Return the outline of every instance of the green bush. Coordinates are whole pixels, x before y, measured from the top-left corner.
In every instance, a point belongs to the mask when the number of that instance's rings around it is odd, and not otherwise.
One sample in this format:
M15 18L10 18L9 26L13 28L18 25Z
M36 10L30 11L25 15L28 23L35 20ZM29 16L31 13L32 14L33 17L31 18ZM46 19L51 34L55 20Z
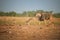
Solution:
M60 13L55 13L53 16L57 18L60 18Z

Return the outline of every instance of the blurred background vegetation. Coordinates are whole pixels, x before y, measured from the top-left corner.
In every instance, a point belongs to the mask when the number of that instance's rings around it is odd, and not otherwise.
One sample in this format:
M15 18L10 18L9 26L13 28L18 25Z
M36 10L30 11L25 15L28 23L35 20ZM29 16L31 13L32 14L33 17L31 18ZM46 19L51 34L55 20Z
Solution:
M8 12L4 12L0 11L0 16L8 16L19 17L34 17L37 11L38 12L50 12L48 11L38 10L34 11L25 11L21 13L17 13L14 11ZM60 18L60 13L54 13L53 16L59 18ZM52 12L54 11L49 11L51 12Z

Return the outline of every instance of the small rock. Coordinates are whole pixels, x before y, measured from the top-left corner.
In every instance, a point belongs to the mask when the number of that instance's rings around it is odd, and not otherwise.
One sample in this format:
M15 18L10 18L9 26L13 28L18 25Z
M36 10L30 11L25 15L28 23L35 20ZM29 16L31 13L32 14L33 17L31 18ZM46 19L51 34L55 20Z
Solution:
M42 27L39 28L42 29Z

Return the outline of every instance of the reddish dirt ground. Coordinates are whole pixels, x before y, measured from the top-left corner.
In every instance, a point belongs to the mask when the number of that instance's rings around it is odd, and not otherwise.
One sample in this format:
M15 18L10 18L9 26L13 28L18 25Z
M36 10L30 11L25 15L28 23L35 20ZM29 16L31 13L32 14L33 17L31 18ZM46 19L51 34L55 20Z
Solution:
M0 25L0 40L60 40L60 24L55 24L53 23L49 25L17 25L19 24L13 25ZM58 19L59 18L55 18L54 22L60 22L60 18Z

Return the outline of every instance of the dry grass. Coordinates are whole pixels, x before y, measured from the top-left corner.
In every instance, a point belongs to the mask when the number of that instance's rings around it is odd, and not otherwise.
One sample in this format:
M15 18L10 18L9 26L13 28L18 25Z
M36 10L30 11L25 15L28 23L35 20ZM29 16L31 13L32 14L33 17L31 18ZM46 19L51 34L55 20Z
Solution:
M18 24L22 25L26 24L26 20L27 21L32 17L0 17L0 25L2 23L3 24L7 23L8 24ZM28 24L33 25L40 25L45 23L40 21L39 21L34 17L33 16L32 20L29 21ZM47 23L49 22L47 21L46 21Z

